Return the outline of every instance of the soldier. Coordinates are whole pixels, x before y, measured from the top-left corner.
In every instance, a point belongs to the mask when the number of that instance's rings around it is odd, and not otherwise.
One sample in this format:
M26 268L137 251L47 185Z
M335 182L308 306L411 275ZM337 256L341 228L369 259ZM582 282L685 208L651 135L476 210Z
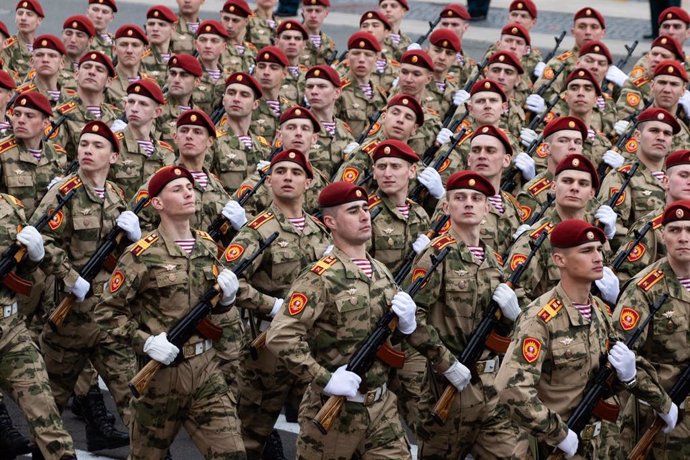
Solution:
M165 85L167 76L167 67L172 55L172 41L175 23L179 20L172 10L163 5L156 5L148 9L146 16L145 30L149 41L149 47L144 53L141 63L141 69L149 76L156 79L159 85Z
M200 84L203 70L198 60L191 55L182 53L174 56L168 61L166 83L167 90L166 101L161 115L157 120L157 130L160 134L160 139L174 146L176 145L174 137L177 118L186 111L194 108L193 92Z
M115 75L109 82L106 94L106 99L121 111L124 109L124 100L127 93L127 89L130 83L148 77L141 72L141 65L144 52L149 43L145 33L140 27L134 24L127 24L118 28L115 34L115 39L113 48L116 62L115 69Z
M461 51L460 42L452 31L448 29L436 29L429 37L429 45L427 52L433 64L433 76L432 80L426 87L428 93L435 98L434 105L439 114L446 114L453 104L453 98L455 93L460 89L458 80L449 71L455 59L457 53Z
M228 35L227 46L221 60L226 69L235 72L250 72L254 67L257 48L254 44L249 41L245 41L247 34L247 27L252 11L248 4L243 0L227 0L224 4L220 12L221 23L224 25Z
M505 94L508 100L509 108L503 115L503 121L514 137L519 137L521 128L527 123L526 116L522 106L524 98L524 94L519 91L518 87L522 81L521 76L525 73L520 62L519 57L510 51L496 51L490 57L484 70L484 75L486 78L496 82Z
M78 62L91 47L96 31L91 21L87 16L81 15L68 17L63 24L62 39L66 52L65 66L60 76L63 84L72 87L74 86L73 77L78 68ZM108 55L112 54L112 47L109 52L104 54Z
M183 53L190 54L195 49L194 42L200 23L199 14L201 6L205 0L176 0L178 7L178 20L173 40L172 51L175 54Z
M115 16L118 10L115 0L89 0L86 14L93 24L96 33L94 41L92 43L92 49L99 51L107 55L112 59L113 57L112 53L113 51L112 46L114 42L114 38L112 34L108 32L108 28Z
M144 79L129 84L127 88L127 95L124 99L124 104L127 123L116 135L119 142L119 154L117 162L112 165L108 174L110 179L123 189L127 201L133 200L141 184L157 170L164 166L173 164L175 157L175 152L171 145L153 138L153 128L155 119L160 116L165 99L161 90L153 80Z
M127 208L122 189L106 180L110 165L116 162L119 151L116 137L102 121L90 121L82 129L78 146L79 169L49 190L41 201L32 220L37 220L71 190L76 190L76 194L42 231L46 247L46 256L40 267L47 275L54 274L60 292L64 291L75 297L72 311L55 332L45 323L39 341L46 364L52 390L59 408L64 408L80 373L90 361L106 381L125 423L129 423L128 408L131 395L127 386L128 378L133 374L135 365L133 353L109 347L99 327L100 316L94 308L110 273L103 267L93 280L85 280L79 271L95 252L101 239L115 226L123 230L129 242L139 240L141 233L137 216ZM125 432L118 431L107 417L102 394L95 382L82 405L86 426L87 447L89 451L120 447L129 444L129 438Z
M372 76L373 83L385 89L390 89L399 73L399 62L386 54L386 50L382 50L376 61L376 69ZM387 38L391 31L391 26L379 11L371 10L364 13L360 18L360 30L366 32L372 33L380 44ZM347 72L346 68L349 62L348 60L343 60L337 68L340 74L344 74Z
M402 54L412 42L411 38L401 30L401 24L404 17L410 9L407 0L380 0L378 3L380 11L391 26L391 31L386 40L380 45L387 50L386 55L394 59L399 60Z
M288 62L287 69L287 74L280 90L280 95L287 99L291 104L296 104L301 102L303 97L303 78L304 74L308 69L306 65L300 63L300 59L304 56L309 35L303 25L296 21L292 20L287 20L280 23L277 29L275 41L276 47L282 50Z
M221 62L221 57L226 50L228 35L224 26L216 20L206 20L201 23L195 36L195 48L198 53L200 63L203 69L203 74L201 78L201 84L196 87L193 94L194 101L200 109L212 114L217 102L221 100L224 89L224 82L231 73L231 69L225 69Z
M23 81L30 70L31 46L33 44L37 30L41 24L45 16L43 8L38 0L19 0L15 9L15 25L17 29L17 34L4 41L3 48L0 52L0 58L3 62L4 67L11 69L18 75L19 81Z
M509 6L508 11L508 22L519 24L529 32L536 24L538 15L537 8L532 0L513 0ZM541 51L537 48L533 48L530 46L524 56L522 56L522 65L525 70L526 74L533 75L534 68L542 59Z
M304 52L300 58L300 63L308 67L320 64L330 64L326 62L336 50L336 45L334 40L322 31L323 24L329 13L330 4L330 0L302 0L302 5L303 25L308 34L308 40Z
M450 70L451 75L458 81L459 85L463 85L474 70L477 62L462 50L462 42L464 35L469 27L470 16L465 7L459 4L448 4L443 9L440 14L441 19L438 26L439 29L449 29L456 35L461 45L461 50L458 52Z
M15 93L16 85L14 80L10 74L0 68L0 138L3 138L11 134L11 124L8 116L7 105Z
M390 367L378 359L362 377L346 369L346 363L383 314L391 308L398 318L396 335L408 335L416 329L414 314L417 306L408 294L397 291L393 278L384 265L367 255L365 247L371 236L371 224L366 193L362 188L346 182L334 182L321 191L319 199L326 227L331 231L334 247L333 251L299 276L293 283L283 306L269 327L266 345L296 377L311 381L300 406L300 431L297 442L297 458L304 459L324 456L330 458L350 458L354 456L411 459L407 441L396 409L396 396L387 389ZM346 398L341 413L327 434L321 434L311 421L323 404L323 396L341 396ZM364 379L366 387L359 387Z
M60 414L52 395L44 361L22 319L18 314L16 294L3 284L0 288L0 302L2 309L0 323L3 333L0 342L0 387L14 398L27 420L31 434L38 447L33 449L33 458L76 459L72 438L64 428ZM0 214L4 217L0 228L3 254L11 243L22 245L26 250L26 257L20 261L15 273L21 277L29 277L45 255L42 236L33 226L26 226L26 219L21 202L12 196L2 193L0 197ZM13 427L0 393L0 444L3 448L3 457L10 458L32 451L27 444L22 442L22 438Z
M318 260L329 243L329 236L322 224L303 209L305 192L313 178L313 172L305 155L300 150L290 149L279 153L271 160L270 173L266 186L270 189L273 199L272 204L242 229L225 251L223 258L231 267L241 262L243 254L251 254L261 242L275 232L279 233L278 239L252 263L241 279L235 306L254 310L267 320L261 322L261 330L265 330L267 323L281 308L285 297L293 281L304 268ZM248 353L243 353L239 377L239 415L242 422L243 438L248 455L253 458L261 458L264 449L264 456L275 455L280 441L271 431L286 400L298 407L308 381L294 377L277 357L264 348L258 348L258 359L249 358Z
M228 311L235 298L238 282L234 273L219 266L216 256L217 246L208 233L190 228L190 221L196 213L195 205L194 176L182 166L167 166L158 171L149 181L148 192L152 205L160 217L160 226L122 255L98 307L108 314L103 323L110 336L134 350L141 358L148 357L164 365L153 377L148 389L140 398L133 400L130 454L132 459L163 459L181 426L185 427L197 447L206 458L221 457L231 459L246 459L235 407L236 401L219 368L213 341L197 332L180 348L169 342L166 332L190 311L201 296L216 282L222 297L212 313ZM165 278L165 283L155 281Z
M255 78L259 81L263 95L259 103L258 109L253 112L252 118L254 122L251 130L254 134L262 136L270 140L274 138L281 116L291 105L289 100L280 94L283 82L287 76L288 59L280 48L268 46L259 50L256 60Z
M277 0L259 0L255 2L256 6L249 20L247 32L248 41L252 43L259 49L272 44L272 38L277 27L278 21L274 14L274 10Z
M74 95L75 91L67 88L60 80L60 74L63 68L63 59L66 55L66 50L61 40L54 35L42 35L37 37L33 44L31 62L33 77L28 80L17 88L18 93L37 91L48 98L52 106L63 102L67 98Z

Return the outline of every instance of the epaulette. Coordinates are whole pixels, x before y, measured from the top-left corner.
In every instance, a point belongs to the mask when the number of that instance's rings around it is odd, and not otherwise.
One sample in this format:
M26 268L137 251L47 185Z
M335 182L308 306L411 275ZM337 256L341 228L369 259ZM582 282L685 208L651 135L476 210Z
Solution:
M16 37L9 37L9 38L5 40L3 44L3 48L6 48L12 45L17 41Z
M73 189L79 188L83 185L81 180L79 176L74 176L61 185L59 189L58 189L61 194L64 195L71 191Z
M218 128L216 130L216 138L220 138L225 136L228 132L227 130Z
M389 59L389 64L394 67L400 67L400 62L394 59Z
M224 113L221 119L218 124L218 126L222 126L226 124L228 120L228 116L227 113Z
M299 70L304 73L309 69L306 65L302 64L299 64L298 67Z
M347 122L343 121L343 125L344 129L346 129L351 135L352 133L352 129Z
M145 237L146 238L141 239L134 245L130 251L133 255L138 257L145 251L155 242L160 238L156 233L152 233Z
M57 144L52 144L54 150L57 152L62 154L66 154L66 151L61 145Z
M210 241L215 243L215 242L211 236L206 232L202 230L196 230L198 236L202 238Z
M124 190L120 187L113 183L107 180L106 184L110 190L117 194L123 201L126 201Z
M363 151L368 154L371 155L373 151L378 145L381 141L377 140L373 140L367 144L362 147L362 151Z
M558 60L563 61L564 61L573 56L573 53L571 49L560 54L557 58Z
M423 110L427 113L432 116L438 116L439 114L439 112L435 110L430 108L428 106Z
M16 208L24 208L23 202L19 199L9 194L0 194L5 200Z
M440 236L434 240L431 243L434 248L440 250L451 244L457 243L456 242L456 240L451 236L447 234Z
M530 236L533 239L537 240L544 231L545 231L549 234L550 234L554 227L553 223L549 222L546 222L543 224L531 233Z
M623 173L628 174L632 167L632 163L628 163L628 164L622 166L617 169L618 173L619 172Z
M632 80L633 85L637 87L643 86L645 84L650 82L651 80L648 76L644 75L636 79Z
M665 275L662 270L656 269L647 275L637 282L638 287L646 292L650 290L656 283L663 279Z
M315 263L310 270L312 272L320 276L337 262L337 259L333 256L328 255Z
M268 147L272 146L270 144L265 137L261 136L257 136L257 140L258 139L260 144L264 146Z
M654 218L651 222L652 222L652 228L655 230L657 230L662 227L663 213Z
M250 49L254 51L258 51L258 49L253 43L249 42L245 42L245 46Z
M557 298L552 298L547 304L540 309L537 315L544 323L547 323L554 318L563 307L563 303Z
M455 75L451 74L449 74L446 76L446 80L449 82L455 82L456 80L456 79Z
M125 136L123 131L118 131L114 133L115 136L118 141L121 141Z
M351 80L349 79L342 79L341 82L341 89L344 88L345 88L351 84Z
M158 144L159 146L163 148L172 152L174 152L174 147L170 144L164 141L160 141L159 139Z
M371 194L368 198L368 205L370 210L382 202L382 199L376 194Z
M0 142L0 155L1 155L10 149L15 147L17 143L15 137L11 136Z
M538 195L545 190L547 190L551 185L552 181L546 177L542 177L542 178L527 188L528 192L534 196Z
M256 230L262 226L262 225L271 220L275 217L271 211L265 211L253 219L248 225L249 228Z
M147 48L142 55L142 59L144 58L152 55L152 52L150 48Z
M69 88L65 88L64 90L67 95L69 96L73 96L77 94L77 90Z
M498 254L500 253L494 251L494 256L501 267L502 266L504 265L504 260L501 254Z
M76 109L77 105L75 101L69 101L57 107L56 108L55 110L64 115L65 114L70 112Z
M29 81L17 87L16 90L19 94L33 91L37 89L37 87L33 82Z

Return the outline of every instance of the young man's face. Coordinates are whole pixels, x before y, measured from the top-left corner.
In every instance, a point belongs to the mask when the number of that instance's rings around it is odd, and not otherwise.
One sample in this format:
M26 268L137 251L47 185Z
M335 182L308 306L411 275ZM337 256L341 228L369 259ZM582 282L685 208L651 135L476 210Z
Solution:
M472 95L468 103L469 113L476 119L479 124L489 124L493 125L498 122L502 114L506 110L506 106L503 102L501 96L497 93L490 91L481 91Z
M334 86L330 81L319 78L310 78L306 80L305 87L305 96L311 107L316 110L321 110L333 106L341 94L341 89Z
M432 73L427 69L411 64L404 63L400 65L399 82L399 86L402 93L408 94L414 96L419 96L423 92L425 88L432 80Z
M11 122L14 135L18 139L34 139L37 137L42 135L43 131L49 124L48 118L42 113L37 110L18 106L13 109L13 112L11 118Z
M96 134L90 133L86 133L81 135L77 149L79 166L82 171L91 172L107 171L111 165L117 161L118 153L114 151L112 144L105 138Z
M168 69L167 81L168 91L169 94L174 97L183 97L192 94L193 90L199 84L200 79L182 69L182 68L173 67Z
M299 199L305 192L311 183L311 179L307 177L306 173L302 167L293 162L287 161L282 161L271 166L271 173L267 178L267 183L271 189L274 197L280 200L289 202Z
M124 104L127 119L129 124L136 127L143 126L150 122L160 115L162 111L160 104L148 97L136 94L129 94L125 97Z
M404 191L406 196L410 181L416 177L416 166L401 158L380 158L374 163L373 176L379 188L385 193L390 196Z
M490 179L502 174L503 169L510 165L511 156L507 154L505 148L498 138L492 136L484 135L480 135L472 139L468 156L468 165L470 170L475 171L484 177Z
M479 226L491 209L487 198L483 193L470 189L456 189L447 192L447 199L443 206L444 210L450 217L452 224L466 226Z
M63 56L57 51L47 48L36 48L32 53L30 61L32 68L35 69L37 74L43 77L51 77L58 74L58 72L63 68Z
M503 34L497 42L496 45L496 49L499 51L510 51L516 54L518 58L522 58L527 52L529 48L524 38L512 35L507 34Z
M232 14L225 12L220 13L221 22L225 28L229 36L229 40L235 40L244 35L248 22L248 18L243 17Z
M389 35L390 31L385 28L384 23L376 19L367 19L360 24L360 30L368 32L375 36L378 42L382 43L387 36Z
M690 34L690 29L687 24L680 20L676 19L671 19L663 22L659 27L659 36L665 36L672 37L682 46Z
M503 91L507 94L512 94L513 90L520 80L520 75L514 66L497 62L488 66L486 72L486 77L496 82Z
M15 13L15 24L18 32L29 35L34 33L38 28L42 22L43 18L39 16L33 11L28 9L22 8L18 8Z
M440 47L435 45L431 45L427 51L432 60L434 67L434 71L440 73L448 71L456 59L456 52L452 50Z
M591 282L603 278L603 265L602 242L596 241L571 248L563 249L554 249L553 260L557 267L566 272L570 278L582 282Z
M673 138L673 131L670 125L657 121L650 121L639 124L638 129L640 134L639 139L638 155L654 161L663 161L669 153Z
M330 213L324 213L324 223L339 239L350 245L361 245L371 240L372 230L368 202L363 200L348 203L338 206Z
M384 0L379 3L379 8L382 14L390 24L397 24L401 21L404 16L406 12L402 5L395 0Z
M536 19L533 19L530 14L526 11L522 10L514 10L509 12L508 19L507 23L516 23L521 25L529 31L536 23Z
M555 168L567 155L574 154L582 154L583 144L582 135L579 131L573 130L560 130L551 135L545 141L550 158Z
M287 69L278 63L268 62L259 62L256 64L255 75L263 90L271 90L281 86L287 74Z
M168 183L159 194L151 199L152 206L161 214L171 218L183 218L195 215L196 208L195 201L196 197L193 185L186 177L181 177Z
M580 18L575 21L573 26L571 32L575 39L576 45L579 49L588 42L593 40L602 41L605 35L605 30L597 20L592 18Z
M591 72L597 81L603 82L609 67L609 63L605 55L590 53L578 58L576 65L576 67L583 67Z
M152 45L161 45L167 43L172 37L174 29L173 24L163 20L152 18L148 18L145 26L148 39Z
M258 107L258 102L252 89L245 85L238 83L233 83L227 86L223 98L223 104L226 111L230 117L238 119L243 119L251 116L252 112Z
M109 25L114 18L114 12L109 6L100 4L89 4L87 8L86 15L92 22L97 32L101 32L106 31Z
M594 85L590 80L579 80L575 79L568 83L565 94L565 100L572 113L579 115L589 113L594 107L596 103L597 95Z
M75 75L76 80L79 88L101 93L105 88L110 77L106 66L98 62L92 61L84 61L79 67Z
M200 10L201 5L204 3L204 0L176 0L180 14L187 16L197 16Z
M350 49L347 56L350 70L357 78L366 78L370 76L373 71L376 64L377 54L375 51L359 49Z
M178 147L180 156L186 157L192 159L204 156L213 143L214 138L210 136L208 131L205 127L194 125L180 125L176 131L175 140Z
M408 107L397 105L388 108L384 116L383 127L384 136L388 139L394 139L406 142L411 136L415 134L417 128L415 112Z
M145 44L139 39L122 37L115 40L114 48L115 54L118 59L118 64L122 64L124 66L131 67L139 65L143 56L145 49Z
M595 195L595 191L593 187L590 173L577 170L564 170L556 177L552 183L551 188L555 193L556 203L563 208L578 210L584 209L590 201L594 199Z
M320 5L314 5L312 6L305 6L303 9L304 25L308 30L313 31L320 31L320 30L325 19L329 12L329 10L327 7Z
M302 54L306 45L306 42L301 32L290 30L285 30L277 37L276 46L282 50L289 59L294 59Z
M296 149L302 152L308 152L316 141L318 136L311 121L307 119L296 118L285 121L279 128L279 136L284 149Z
M226 42L223 37L215 34L200 34L195 41L195 45L199 55L200 59L207 61L214 61L219 59L226 46Z
M651 93L654 99L654 105L669 110L674 110L674 109L680 98L684 94L685 88L685 82L681 78L668 75L659 75L652 80L651 89Z
M62 40L68 55L74 60L76 60L84 54L90 47L92 40L87 33L76 29L67 28L62 30Z
M456 33L461 42L464 35L469 27L469 23L459 18L442 18L439 24L438 28L449 29Z

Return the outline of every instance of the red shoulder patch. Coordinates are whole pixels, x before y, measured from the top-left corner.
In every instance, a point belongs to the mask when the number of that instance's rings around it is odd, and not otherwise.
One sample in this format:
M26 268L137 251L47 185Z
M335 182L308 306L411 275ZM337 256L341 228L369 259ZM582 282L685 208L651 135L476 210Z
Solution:
M121 271L117 270L112 275L110 279L109 285L109 289L112 294L118 291L124 283L125 277Z
M523 357L527 363L534 363L539 357L542 345L538 339L530 337L526 337L523 341L522 346L522 353Z
M624 307L621 312L619 322L621 326L624 331L629 331L633 329L638 323L640 318L640 314L633 309L629 307Z
M228 245L223 255L224 259L228 262L231 262L237 260L243 254L245 249L242 245L235 243Z
M510 262L510 267L511 271L515 271L519 265L524 263L527 259L527 256L523 254L515 254L511 257Z
M305 294L296 292L292 294L288 302L288 311L291 316L294 316L298 314L303 311L308 302L308 298Z
M360 174L359 170L357 168L349 167L343 171L342 178L342 180L351 183L355 183Z

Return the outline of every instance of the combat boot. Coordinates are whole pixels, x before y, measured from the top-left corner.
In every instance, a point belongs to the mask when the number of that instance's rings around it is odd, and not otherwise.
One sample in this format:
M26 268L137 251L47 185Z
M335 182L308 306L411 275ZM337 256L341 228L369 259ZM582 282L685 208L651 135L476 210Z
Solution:
M87 394L82 408L86 424L85 428L86 432L87 450L91 452L106 449L113 449L129 445L129 438L128 434L115 428L112 422L108 420L106 407L100 390L96 387L90 389Z
M14 425L4 402L0 402L0 453L2 453L2 458L7 458L11 459L18 455L31 453L32 443L17 430Z
M79 395L73 394L69 406L72 413L75 417L83 421L84 421L83 409L86 400L86 396ZM106 409L107 417L110 422L114 424L116 420L115 415Z
M266 441L262 457L263 460L286 460L283 449L282 440L279 433L274 429L271 433Z

